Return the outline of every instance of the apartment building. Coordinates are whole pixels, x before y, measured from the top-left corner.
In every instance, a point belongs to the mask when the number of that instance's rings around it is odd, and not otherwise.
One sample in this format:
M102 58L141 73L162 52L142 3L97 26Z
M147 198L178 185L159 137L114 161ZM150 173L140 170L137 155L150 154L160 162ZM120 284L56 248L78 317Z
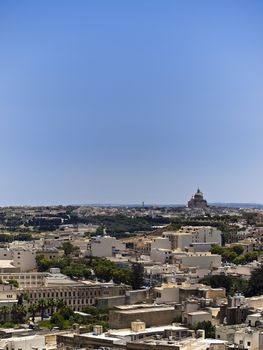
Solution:
M23 248L16 248L12 249L6 248L1 248L0 251L0 260L4 261L8 260L8 261L12 262L12 265L21 272L24 272L31 271L36 268L36 251L31 249Z
M207 226L183 226L180 230L176 231L167 231L163 233L163 237L169 239L171 243L171 249L188 250L190 246L197 244L198 248L199 246L202 252L205 249L206 245L202 246L201 243L207 244L211 244L206 246L209 248L210 245L222 245L222 232L215 227Z
M200 252L196 253L188 252L184 252L180 250L174 250L159 248L151 250L151 260L154 262L158 262L164 264L177 264L180 269L191 268L191 267L209 271L220 268L222 260L221 256L216 254L212 254L208 252Z
M159 287L155 287L154 290L155 299L156 303L169 303L173 302L176 303L180 303L186 300L190 297L195 296L199 298L203 298L207 299L208 298L212 300L222 299L226 298L226 293L224 288L213 288L209 286L202 284L191 284L186 282L184 283L179 283L177 284L173 283L167 284L163 284Z
M120 252L125 250L126 248L125 244L122 243L115 238L107 235L103 235L105 236L98 236L92 239L91 242L91 254L92 256L103 257L111 257Z

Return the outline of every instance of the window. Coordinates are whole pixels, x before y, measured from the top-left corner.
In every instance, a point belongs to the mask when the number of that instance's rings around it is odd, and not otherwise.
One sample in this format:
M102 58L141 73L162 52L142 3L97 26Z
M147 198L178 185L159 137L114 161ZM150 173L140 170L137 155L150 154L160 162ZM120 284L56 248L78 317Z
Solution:
M247 343L247 346L250 346L251 344L251 342L249 340Z

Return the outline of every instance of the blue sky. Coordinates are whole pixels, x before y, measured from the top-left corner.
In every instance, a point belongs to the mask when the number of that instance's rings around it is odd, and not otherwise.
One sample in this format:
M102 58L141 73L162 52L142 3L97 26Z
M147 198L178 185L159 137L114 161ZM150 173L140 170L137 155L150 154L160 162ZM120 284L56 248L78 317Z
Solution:
M209 201L254 202L263 203L263 164L262 160L263 140L263 1L224 0L216 1L138 0L128 1L106 0L20 1L0 2L0 133L0 205L31 204L108 203L185 203L199 185Z

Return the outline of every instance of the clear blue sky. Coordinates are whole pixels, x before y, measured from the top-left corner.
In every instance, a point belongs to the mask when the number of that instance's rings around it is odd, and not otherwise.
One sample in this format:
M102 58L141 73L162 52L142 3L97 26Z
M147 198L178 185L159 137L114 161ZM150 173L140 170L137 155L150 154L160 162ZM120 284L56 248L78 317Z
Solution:
M0 205L29 204L107 203L185 203L199 185L209 201L222 201L263 202L263 2L254 0L183 1L171 0L82 0L63 0L21 1L0 1L0 160Z

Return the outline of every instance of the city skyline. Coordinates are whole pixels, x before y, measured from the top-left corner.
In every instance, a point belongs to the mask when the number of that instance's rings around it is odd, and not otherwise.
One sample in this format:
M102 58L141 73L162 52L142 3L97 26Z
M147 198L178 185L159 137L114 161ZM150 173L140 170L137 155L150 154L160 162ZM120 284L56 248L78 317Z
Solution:
M120 204L134 203L165 204L186 204L199 185L208 202L230 202L263 203L263 166L260 155L263 145L262 133L263 123L263 63L262 23L263 3L258 1L189 1L184 3L177 1L94 1L33 2L29 1L0 4L0 73L2 80L0 91L1 136L0 141L0 205L33 205L105 203Z

